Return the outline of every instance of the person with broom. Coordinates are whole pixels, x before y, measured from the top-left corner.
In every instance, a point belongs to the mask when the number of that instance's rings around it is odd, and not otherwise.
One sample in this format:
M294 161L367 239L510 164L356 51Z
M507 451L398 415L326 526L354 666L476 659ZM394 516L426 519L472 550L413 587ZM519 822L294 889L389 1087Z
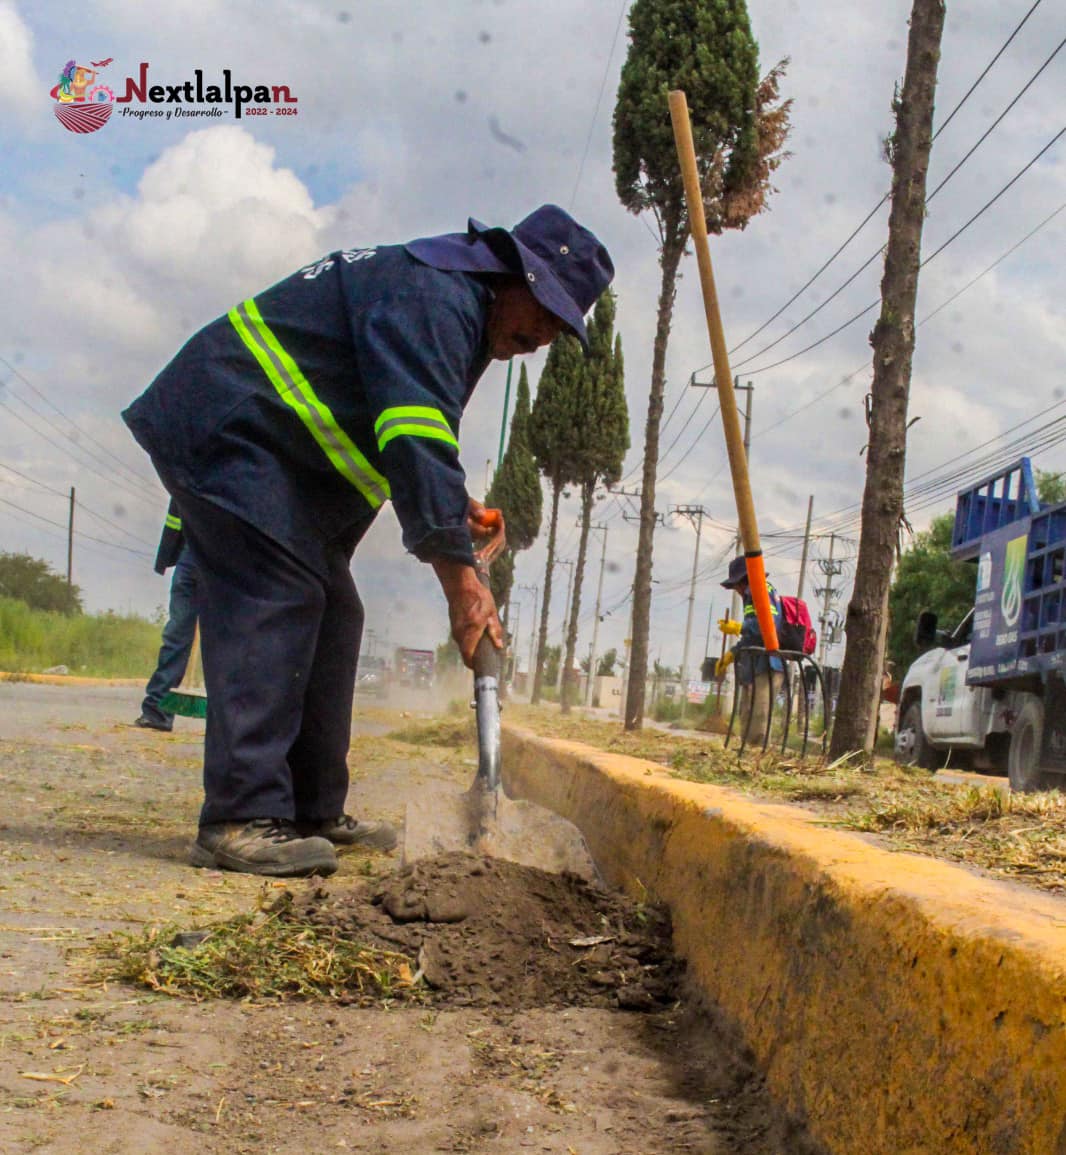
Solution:
M387 824L347 814L347 756L363 611L349 568L351 555L385 501L392 500L408 552L433 567L447 602L452 633L468 666L483 632L501 646L502 633L492 596L477 578L473 541L498 549L503 543L503 524L467 495L458 454L459 419L489 361L534 352L566 329L586 343L584 317L614 276L609 253L596 237L557 206L543 205L510 230L469 221L466 231L391 245L336 251L247 300L196 334L123 415L175 502L185 539L200 573L200 629L207 698L203 804L192 864L277 876L332 873L338 845L395 846L396 832Z
M163 629L160 649L155 670L147 683L139 717L133 722L136 727L168 732L173 729L174 714L165 708L166 695L181 683L187 667L196 631L198 572L190 551L182 539L181 522L172 504L166 516L154 566L155 572L163 574L173 566L169 599L168 617Z

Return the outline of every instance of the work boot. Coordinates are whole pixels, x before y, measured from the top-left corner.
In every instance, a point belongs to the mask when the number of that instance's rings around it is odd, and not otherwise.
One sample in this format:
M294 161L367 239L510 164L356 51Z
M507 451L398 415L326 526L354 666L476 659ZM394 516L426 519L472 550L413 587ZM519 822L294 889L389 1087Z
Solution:
M328 875L336 871L338 865L333 845L324 837L302 837L292 822L271 818L262 818L243 823L226 823L201 825L197 839L190 849L190 864L199 867L212 867L248 873L280 877L304 876L313 874Z
M166 732L171 732L173 728L173 720L163 721L155 719L144 713L143 713L134 721L133 725L140 728L146 728Z
M315 823L300 824L298 828L301 832L327 839L333 844L340 846L358 846L388 852L396 847L398 840L396 829L389 823L381 820L358 820L346 814L341 814L338 818Z

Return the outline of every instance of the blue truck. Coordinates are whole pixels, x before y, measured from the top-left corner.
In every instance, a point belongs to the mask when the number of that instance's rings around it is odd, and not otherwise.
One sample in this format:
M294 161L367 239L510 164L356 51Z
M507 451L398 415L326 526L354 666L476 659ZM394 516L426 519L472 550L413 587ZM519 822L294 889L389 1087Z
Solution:
M895 741L898 760L932 769L944 765L952 753L965 755L981 768L1007 771L1012 789L1024 791L1066 786L1066 502L1047 507L1038 500L1028 457L958 493L951 556L976 564L974 608L952 631L939 631L934 611L920 614L915 639L928 649L908 670L901 684Z

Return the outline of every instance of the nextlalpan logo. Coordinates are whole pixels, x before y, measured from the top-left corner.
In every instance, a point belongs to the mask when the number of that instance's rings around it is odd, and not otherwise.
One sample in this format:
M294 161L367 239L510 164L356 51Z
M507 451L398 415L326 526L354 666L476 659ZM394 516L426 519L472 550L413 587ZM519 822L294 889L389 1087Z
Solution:
M195 69L193 78L178 83L149 84L149 62L140 62L137 80L126 75L123 87L115 86L119 93L105 83L98 83L99 74L113 62L111 57L86 65L70 60L65 64L51 93L56 117L65 128L76 133L96 132L111 118L116 105L121 105L117 115L139 119L220 118L232 111L236 120L246 116L296 116L298 99L287 85L233 84L231 69L222 69L221 84L205 84L203 70Z

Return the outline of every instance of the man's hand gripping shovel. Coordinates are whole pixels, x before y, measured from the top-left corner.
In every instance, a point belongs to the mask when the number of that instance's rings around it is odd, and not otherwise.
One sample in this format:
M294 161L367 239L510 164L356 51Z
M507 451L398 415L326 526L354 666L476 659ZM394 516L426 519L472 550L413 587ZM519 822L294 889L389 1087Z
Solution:
M528 801L509 798L503 788L500 710L500 687L502 655L486 629L478 640L472 659L478 748L478 770L467 792L442 798L422 795L408 804L405 824L404 863L453 851L486 854L553 872L569 871L595 881L599 876L580 830L552 811ZM505 547L504 521L500 512L471 501L470 523L479 580L487 587L489 566Z

